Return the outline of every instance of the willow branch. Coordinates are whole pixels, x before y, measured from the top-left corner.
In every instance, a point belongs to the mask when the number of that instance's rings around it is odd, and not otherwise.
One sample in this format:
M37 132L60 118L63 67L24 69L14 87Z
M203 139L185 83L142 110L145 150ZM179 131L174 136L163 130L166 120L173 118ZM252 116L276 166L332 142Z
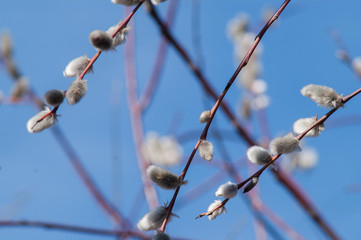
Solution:
M306 211L306 212L323 231L329 236L336 236L336 235L329 225L328 225L318 212L313 204L306 196L304 192L296 183L296 182L281 169L277 171L272 171L277 180L292 194L297 201ZM194 64L189 55L185 50L172 35L167 27L162 22L160 18L154 8L150 8L150 14L159 26L163 35L167 37L169 41L178 52L180 56L181 56L195 75L201 84L204 89L213 99L217 100L218 96L199 68ZM258 145L242 126L238 123L237 119L224 100L221 105L222 109L227 117L228 117L240 136L249 146Z
M244 66L246 66L249 60L257 46L267 30L283 11L290 1L291 0L286 0L281 6L278 10L273 16L266 24L259 33L255 39L253 44L248 52L241 62L238 67L229 80L225 88L221 94L212 108L210 118L207 123L191 154L183 171L180 176L183 180L185 178L186 174L196 152L199 146L201 140L206 139L209 128L216 113L223 99L232 85L235 80L237 76ZM171 201L167 207L167 214L165 219L160 230L164 231L170 216L180 189L180 187L178 187L175 192ZM151 7L151 15L155 17L155 9ZM165 25L161 24L164 28L167 29ZM160 21L158 17L159 23Z
M138 165L140 172L141 178L144 185L144 192L149 208L156 208L159 204L156 191L146 173L146 170L149 165L144 158L142 151L142 145L144 137L143 135L142 112L140 106L139 108L137 93L137 84L135 67L134 46L134 32L132 31L128 37L127 45L125 47L125 62L126 84L127 92L128 106L130 113L132 131L133 139L136 151Z
M98 188L90 176L85 169L75 151L59 126L56 125L51 128L54 137L57 141L61 148L67 156L76 171L78 175L99 205L111 218L117 225L122 225L123 221L121 216L117 209L108 201ZM12 77L14 81L18 81L21 76L20 72L17 67L12 61L12 58L6 58L2 56L2 61L5 65L9 73ZM39 96L30 88L27 93L35 107L36 107L42 110L45 104ZM16 75L12 74L12 72L16 72ZM9 66L13 66L10 69Z
M162 37L161 41L160 41L153 69L147 84L143 93L139 99L139 104L141 109L144 110L148 107L150 103L153 98L152 97L155 91L159 81L161 73L163 69L167 50L169 45L168 40L164 37ZM171 0L169 6L165 22L168 28L172 26L175 18L178 0Z
M112 237L115 237L113 236L125 238L128 237L133 237L138 239L149 240L153 238L145 235L140 232L134 231L127 231L109 230L97 228L84 227L80 226L63 224L49 222L35 221L28 221L24 220L18 221L12 221L0 220L0 227L37 227L47 229L52 229L73 232L89 234L95 235L93 234Z

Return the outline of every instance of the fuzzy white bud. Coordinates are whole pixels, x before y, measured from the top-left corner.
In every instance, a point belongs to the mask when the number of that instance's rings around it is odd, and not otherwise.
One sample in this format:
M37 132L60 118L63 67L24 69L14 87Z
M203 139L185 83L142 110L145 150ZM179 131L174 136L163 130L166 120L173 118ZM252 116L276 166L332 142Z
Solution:
M89 40L90 42L94 47L97 51L104 51L109 50L112 48L113 44L113 40L110 34L100 30L95 30L89 34Z
M219 186L219 187L215 194L216 196L220 197L229 198L227 199L235 197L237 195L238 189L237 184L230 182L229 182Z
M145 158L148 163L155 164L165 166L173 166L179 164L182 158L183 150L181 146L174 137L169 136L165 136L159 137L157 133L153 132L148 132L144 142L142 146L142 151Z
M210 215L208 215L208 219L210 220L214 220L215 218L221 214L226 211L225 207L223 206L221 207L216 210ZM210 204L207 211L211 211L216 208L216 207L222 203L220 200L216 200L211 204Z
M90 62L90 58L89 60L86 55L74 59L68 63L68 64L63 72L64 77L72 77L79 76L85 69L89 63ZM91 71L92 71L92 67L90 67L87 72L87 73Z
M252 83L251 88L250 90L254 93L260 95L260 94L264 94L266 92L267 88L267 84L264 80L260 79L257 79Z
M63 102L64 98L64 92L60 90L50 90L46 92L44 96L45 100L49 105L56 106L60 105Z
M122 28L121 30L117 32L117 33L112 39L112 44L111 48L113 49L124 42L125 42L126 38L126 35L129 30L129 28ZM111 27L105 32L111 37L117 29L119 25L115 25ZM121 24L121 23L122 22L118 23Z
M138 229L144 231L156 230L156 229L160 228L165 218L167 213L167 209L164 207L162 205L151 210L142 217L137 224Z
M156 235L153 237L153 240L171 240L171 239L168 234L165 233L160 231L157 231Z
M160 187L164 189L174 189L181 186L182 185L187 183L187 181L183 181L181 177L177 175L176 175L169 171L163 168L152 165L148 167L146 171L149 178L156 184Z
M152 4L157 5L158 5L162 2L165 2L167 0L151 0Z
M282 137L280 137L273 139L270 143L269 148L272 154L276 155L279 154L290 153L297 150L301 150L301 148L299 146L299 141L296 137L295 138L291 132L286 135Z
M205 140L201 140L201 141L199 145L198 152L199 150L199 155L204 159L208 161L211 161L213 157L214 151L212 143Z
M293 126L293 130L295 134L300 134L307 130L307 129L317 121L317 116L309 118L303 118L296 121ZM324 125L322 124L318 124L320 125L317 125L308 132L305 136L308 137L313 137L318 136L324 129Z
M29 120L28 121L26 125L28 132L31 133L40 132L47 128L51 127L55 122L56 118L56 114L52 113L48 107L45 107L45 109L37 114Z
M255 164L262 165L266 164L272 160L272 158L270 154L267 150L262 147L258 146L253 146L247 149L247 156L250 162L251 162Z
M11 93L11 97L13 101L17 101L25 95L28 90L28 86L29 84L27 78L23 77L21 77L16 81L15 85L12 90Z
M200 123L204 123L208 122L208 119L209 121L211 115L211 111L207 110L205 111L203 111L200 116L199 121Z
M334 108L343 107L343 102L342 95L339 95L336 91L331 88L325 86L310 84L301 89L301 94L312 99L314 101L320 106L322 106L326 108Z
M111 2L115 4L119 4L127 6L130 6L135 5L145 0L111 0Z
M72 105L78 103L82 98L86 94L87 90L86 80L76 79L78 80L73 81L66 92L66 98L68 103Z
M352 62L352 66L355 72L360 76L361 76L361 57L357 57L353 59Z

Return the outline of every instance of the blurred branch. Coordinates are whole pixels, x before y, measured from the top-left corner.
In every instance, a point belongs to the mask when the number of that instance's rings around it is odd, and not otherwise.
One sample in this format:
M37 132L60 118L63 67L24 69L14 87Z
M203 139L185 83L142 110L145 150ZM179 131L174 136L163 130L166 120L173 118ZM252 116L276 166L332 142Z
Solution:
M164 67L165 57L168 47L168 41L166 38L162 37L159 45L153 69L143 94L140 97L138 101L142 110L144 110L148 107L150 103L153 98L152 97L155 91L159 81L161 73ZM169 6L166 18L165 23L168 27L172 27L176 13L178 0L171 0Z
M55 223L38 221L28 221L24 220L18 221L8 221L0 220L0 227L36 227L48 229L51 229L67 231L81 233L93 234L106 236L113 237L115 236L124 238L129 237L133 237L139 239L147 240L151 240L153 238L136 231L124 231L110 230L95 228L85 227Z
M129 34L126 46L125 47L125 56L126 90L128 102L128 106L130 114L132 131L133 139L136 151L137 159L141 177L142 181L144 185L144 192L148 205L150 209L157 207L159 204L157 193L151 181L146 174L146 170L149 164L144 158L142 151L142 145L144 137L143 135L142 110L138 102L137 91L137 85L135 65L134 46L134 31L129 33Z
M220 105L226 110L227 115L233 116L229 109L222 103L224 97L236 78L236 77L243 67L247 65L249 59L263 36L269 27L278 17L281 12L282 12L289 2L289 0L286 0L280 8L259 33L256 38L253 45L246 56L240 64L237 69L228 82L222 94L218 98L216 93L210 86L206 80L203 76L201 72L191 60L188 55L185 51L176 41L170 33L166 25L162 23L154 7L149 4L149 10L150 14L158 24L161 29L163 34L166 36L182 57L183 57L195 74L199 79L206 90L209 93L217 100L211 111L211 116L206 125L200 138L197 142L182 173L180 177L184 178L193 158L195 153L197 150L201 140L206 138L209 127L217 110ZM173 197L168 207L168 212L164 222L161 228L161 231L164 231L171 212L178 194L180 188L178 187L175 192ZM237 121L232 121L237 128L240 133L247 142L255 143L254 142L240 125L237 124Z
M336 235L332 229L325 221L318 212L311 202L307 198L305 194L297 184L280 168L277 172L273 171L274 174L278 181L285 186L288 190L295 198L298 202L306 211L309 215L322 230L333 239L338 239L337 235ZM185 50L172 35L169 30L159 17L155 9L151 6L149 9L150 14L159 26L163 35L168 38L169 42L173 45L180 55L185 61L196 76L207 93L211 96L216 100L219 98L215 91L211 86L204 76L201 71L192 61L188 54ZM226 115L229 119L238 132L240 136L244 139L249 146L258 145L249 135L245 130L238 122L235 116L231 111L225 101L221 102L221 107ZM286 1L287 3L290 1Z
M85 185L97 202L105 211L112 219L115 222L120 226L123 222L122 218L118 211L104 196L93 181L83 166L75 151L65 136L63 132L59 126L57 124L50 129L54 137L65 153L75 169L77 173ZM15 72L19 73L18 67L14 63L11 57L5 57L9 55L4 55L2 53L0 54L3 64L4 62L10 75L14 81L18 81L17 79L22 76L20 74L16 75L12 74L12 69L16 69ZM45 104L40 97L37 96L33 90L29 88L27 94L30 98L35 107L39 109L43 108ZM11 69L7 67L12 65ZM8 63L9 60L12 63Z
M335 107L319 119L306 130L302 133L295 137L300 141L310 131L315 127L322 124L335 112L339 109L339 107ZM278 154L273 156L271 161L266 164L259 170L248 178L242 182L238 184L238 189L242 188L245 184L252 180L255 177L259 178L264 171L279 158L283 154ZM309 213L313 217L315 221L319 223L322 228L329 234L332 239L339 239L337 235L333 232L325 222L317 216L317 212L313 212L311 208ZM309 201L305 196L300 194L300 193L296 191L292 193L299 199L302 206L306 208ZM346 96L342 99L342 104L346 104L350 100L361 92L361 87L359 89L350 94ZM201 214L197 217L200 217L212 214L216 210L221 207L225 206L229 199L225 199L222 203L212 210ZM272 172L283 173L275 175L279 178L283 178L283 180L288 176L282 172L274 170Z

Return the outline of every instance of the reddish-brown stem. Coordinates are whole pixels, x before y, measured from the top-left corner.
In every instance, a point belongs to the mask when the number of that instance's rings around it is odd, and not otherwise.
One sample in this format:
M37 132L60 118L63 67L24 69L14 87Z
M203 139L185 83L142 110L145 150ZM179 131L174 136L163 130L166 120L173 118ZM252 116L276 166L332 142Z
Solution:
M66 154L68 158L71 162L76 171L87 188L91 193L98 203L118 226L122 225L123 223L122 217L115 207L110 204L97 187L81 163L80 160L76 154L75 151L66 138L62 130L56 125L51 128L51 130L54 136L58 143ZM43 109L44 105L45 105L43 101L37 96L33 90L29 89L27 93L34 105L39 109ZM53 109L54 113L58 108L58 106ZM14 65L12 66L17 70L16 66ZM8 61L8 58L3 60ZM15 78L14 81L18 81ZM18 70L15 71L19 72ZM10 76L14 77L13 75Z
M97 187L93 181L90 176L86 171L72 147L61 130L58 126L52 126L51 130L55 138L58 142L61 147L68 157L76 171L86 186L98 203L105 211L111 218L111 220L119 226L123 224L123 221L121 216L113 205L108 202L104 196Z
M329 236L334 239L338 239L338 237L334 238L331 236L336 236L332 229L327 224L317 211L315 206L308 200L305 194L302 190L294 181L291 177L284 173L282 169L277 170L279 171L272 171L277 180L291 193L298 202L306 211L309 215L322 230ZM150 14L154 19L161 29L162 33L169 41L173 45L180 55L188 65L192 72L193 72L200 82L205 91L217 101L218 96L199 68L194 64L189 55L173 36L168 29L165 24L163 24L154 8L151 5L150 10ZM239 135L249 146L258 145L253 139L242 126L238 123L237 119L226 103L227 102L223 101L221 107L226 115L237 131Z
M324 123L331 115L340 108L334 108L330 110L330 111L320 118L306 130L302 133L295 137L299 140L305 137L305 135L315 127L319 125ZM265 165L255 173L245 180L237 185L239 190L241 188L254 177L259 177L264 171L266 169L279 158L282 154L277 155L273 156L271 161ZM310 215L314 217L315 221L318 221L322 226L328 233L332 239L340 239L337 235L333 233L332 229L329 228L327 224L325 224L315 211L311 209L308 209ZM347 103L350 100L361 92L361 88L348 95L343 98L343 104ZM304 203L304 207L307 209L308 205L305 203L308 201L303 194L301 194L297 191L292 192L298 199L302 199L301 204ZM199 217L212 214L215 210L219 208L224 206L228 201L224 201L216 207L214 210L203 213L198 216ZM285 180L285 176L286 176L283 172L279 172L276 176Z
M246 66L249 60L264 34L271 25L278 17L282 12L291 0L286 0L281 6L278 10L273 16L266 24L259 33L255 39L253 44L248 52L241 62L238 67L229 80L225 88L221 94L212 108L210 118L207 123L191 154L183 171L180 176L183 180L199 146L201 140L206 139L209 128L220 104L227 93L229 89L232 85L237 76L244 66ZM178 187L175 192L171 201L167 208L167 214L165 219L160 230L164 232L168 221L175 203L180 187ZM155 11L153 7L153 9L153 16ZM167 29L166 26L162 25Z
M112 35L112 38L114 38L117 33L122 29L126 27L130 20L139 8L144 2L144 1L139 3L138 4L127 17L118 27ZM84 76L87 72L89 70L100 55L101 53L101 51L98 51L91 59L87 66L80 75L79 78L79 79L83 79Z
M81 74L80 73L79 79L83 79L85 74L87 73L90 68L92 68L93 65L96 60L97 60L101 53L101 51L98 51L91 59L88 64L87 66Z
M147 84L143 93L139 99L139 104L142 110L146 109L150 103L150 102L158 84L160 77L161 72L164 66L165 57L167 50L168 45L168 41L166 40L163 36L159 45L154 65L153 69ZM172 0L169 5L169 9L166 18L165 23L167 27L171 27L174 21L176 8L178 1L179 0Z
M49 111L49 113L48 113L38 120L36 122L31 128L32 129L40 122L44 120L45 118L51 115L56 115L56 112L59 106L55 106L53 110Z
M165 23L163 23L155 9L151 4L148 9L150 14L159 26L163 34L173 46L188 65L200 82L205 91L210 95L216 100L218 99L218 95L216 91L215 91L201 71L191 59L186 51L178 42L173 36L168 29ZM239 125L235 116L232 112L227 103L224 100L221 104L221 108L222 108L227 117L231 119L231 122L237 130L240 135L247 143L253 143L250 145L256 145L256 144L243 127Z
M125 231L109 230L96 228L86 227L71 225L55 223L50 222L34 221L28 221L24 220L18 221L6 221L0 220L0 227L38 227L48 229L54 229L73 232L82 233L94 234L106 236L115 236L124 238L129 237L134 237L138 239L150 240L152 238L141 233L136 231Z
M125 69L126 77L127 97L131 120L132 131L134 144L135 146L138 164L142 181L144 185L144 192L149 208L156 208L159 204L156 191L146 173L146 170L149 165L145 160L142 153L143 133L142 112L138 105L137 88L137 84L135 67L134 50L134 32L132 31L128 37L127 45L125 47Z

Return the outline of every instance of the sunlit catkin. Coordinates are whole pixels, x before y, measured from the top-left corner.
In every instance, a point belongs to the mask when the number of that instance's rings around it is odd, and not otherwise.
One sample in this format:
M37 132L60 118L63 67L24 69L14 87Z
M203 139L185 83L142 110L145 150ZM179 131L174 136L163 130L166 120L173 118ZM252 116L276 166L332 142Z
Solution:
M135 5L145 0L111 0L111 2L115 4L119 4L127 6L130 6Z
M51 113L50 109L47 107L45 107L45 109L37 114L35 116L28 120L27 124L26 125L28 132L31 133L40 132L47 128L51 127L55 122L56 118L56 114L55 113Z
M201 141L199 145L198 151L200 156L204 159L208 161L211 161L213 157L214 151L212 143L209 142L205 140L201 140Z
M111 48L114 49L119 45L125 42L126 38L126 35L129 30L129 28L121 28L117 33L112 39L112 44ZM109 36L112 36L118 28L119 24L122 24L120 23L117 25L113 26L109 28L106 32Z
M147 172L148 177L156 184L160 187L164 189L174 189L186 183L187 183L187 181L183 181L181 177L177 175L176 175L169 171L163 168L152 165L148 167L146 172Z
M211 215L208 215L208 219L210 220L214 220L215 218L227 210L226 209L224 206L222 206L220 207L214 211ZM216 200L211 204L210 204L207 210L209 212L216 208L218 206L222 203L220 200Z
M299 141L296 137L295 138L291 132L286 135L282 137L280 137L273 139L270 143L269 148L272 154L276 155L279 154L290 153L297 150L301 150L299 146Z
M298 119L293 125L293 130L295 134L300 134L302 133L311 127L317 120L317 116L314 117ZM324 125L322 124L318 124L309 131L307 133L305 136L308 137L315 137L319 135L324 129Z
M320 106L322 106L326 108L334 108L343 107L343 102L342 95L339 95L336 91L329 87L325 86L310 84L301 89L301 94L312 99L314 101Z
M238 189L237 184L230 182L229 182L219 186L219 187L215 194L216 196L221 197L228 198L232 198L236 196L238 191Z
M204 110L201 114L199 118L199 122L201 123L205 123L209 121L207 120L209 120L211 115L211 111L207 110L205 112Z
M272 158L270 154L267 150L262 147L258 146L253 146L247 149L247 156L250 162L251 162L255 164L262 165L266 164L272 160Z
M69 87L66 92L66 98L68 103L72 105L73 105L79 102L82 98L86 94L87 90L86 80L76 79L78 80L73 81Z
M146 231L155 230L160 228L166 216L167 212L167 208L163 207L162 205L151 210L147 213L138 221L137 226L139 230Z
M73 77L81 75L81 74L86 68L90 61L91 60L86 57L88 56L83 56L76 58L69 62L64 71L63 72L64 77ZM87 72L92 71L92 67L90 67Z

